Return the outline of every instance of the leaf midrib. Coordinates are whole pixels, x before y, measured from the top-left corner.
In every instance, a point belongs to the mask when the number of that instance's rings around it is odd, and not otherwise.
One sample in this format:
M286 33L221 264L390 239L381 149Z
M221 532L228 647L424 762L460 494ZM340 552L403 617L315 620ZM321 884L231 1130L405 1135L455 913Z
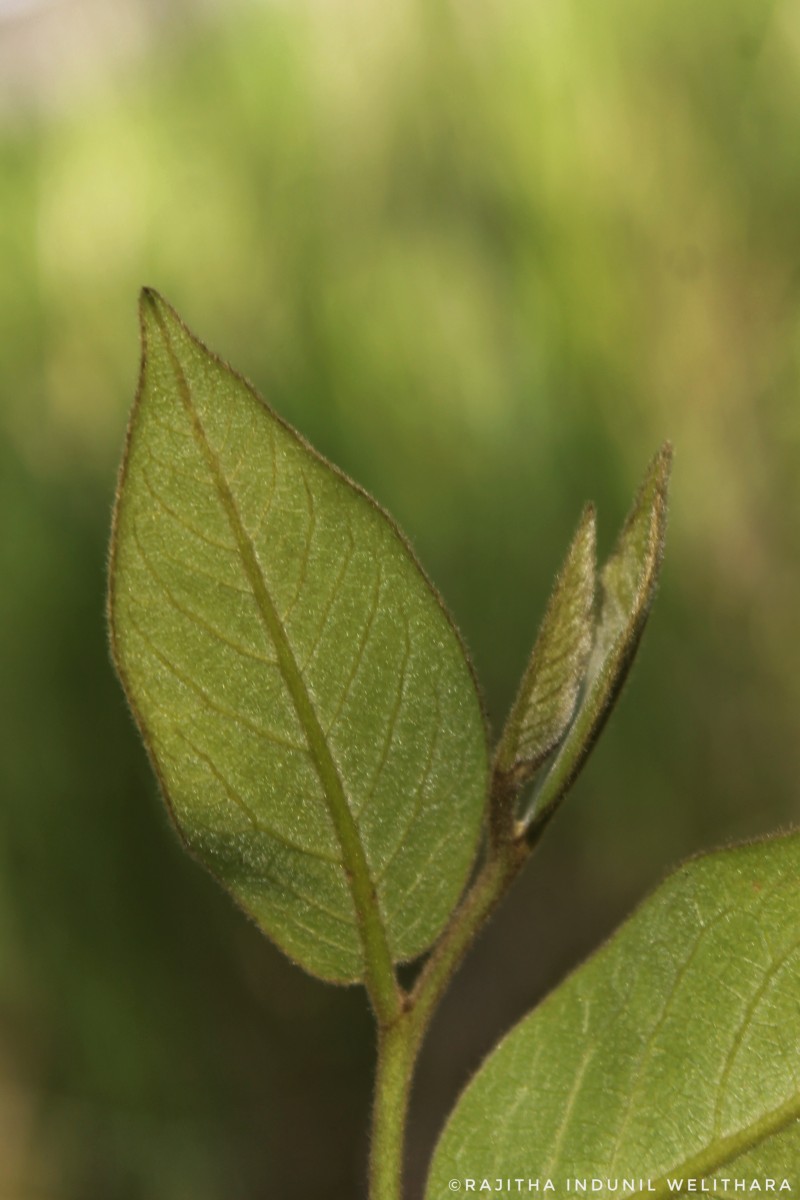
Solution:
M800 1093L797 1093L782 1105L727 1137L715 1139L698 1154L673 1168L665 1175L652 1181L652 1186L646 1193L641 1191L630 1193L631 1200L641 1196L653 1197L657 1200L672 1194L681 1195L671 1192L667 1180L676 1178L693 1179L703 1179L734 1162L744 1154L756 1148L770 1138L778 1135L800 1118Z
M328 743L261 568L255 549L242 520L236 501L228 485L216 454L208 439L192 398L191 389L173 345L169 330L154 296L146 294L163 338L175 377L180 399L228 520L246 576L253 592L260 618L275 649L279 667L305 736L343 855L343 865L353 900L364 953L365 981L378 1014L387 1024L400 1014L400 1001L386 932L360 834Z

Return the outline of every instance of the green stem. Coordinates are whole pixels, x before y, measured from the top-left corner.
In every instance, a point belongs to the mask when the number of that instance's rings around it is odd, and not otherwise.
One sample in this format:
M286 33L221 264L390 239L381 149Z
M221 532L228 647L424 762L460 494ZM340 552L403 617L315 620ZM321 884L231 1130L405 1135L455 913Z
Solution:
M413 1035L411 1013L406 1013L391 1026L379 1030L378 1059L374 1099L370 1167L369 1200L403 1200L403 1161L405 1132L412 1077L419 1043Z
M412 992L406 1001L406 1011L393 1023L379 1028L378 1061L373 1116L369 1200L403 1200L403 1155L408 1107L414 1070L421 1046L437 1006L475 937L491 915L530 853L530 848L522 838L494 844L484 865L423 969Z
M411 1010L420 1044L438 1004L476 936L492 914L510 886L529 854L529 848L522 840L507 843L490 856L454 916L448 928L423 969L410 998Z

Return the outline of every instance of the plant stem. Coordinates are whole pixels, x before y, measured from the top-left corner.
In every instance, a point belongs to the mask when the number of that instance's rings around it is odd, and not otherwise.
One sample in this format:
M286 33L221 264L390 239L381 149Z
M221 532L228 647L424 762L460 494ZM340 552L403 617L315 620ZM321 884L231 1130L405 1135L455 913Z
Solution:
M474 939L500 902L528 856L530 847L523 841L512 841L500 847L488 859L452 919L450 924L425 965L410 996L410 1010L419 1044L444 993Z
M393 1023L379 1027L378 1060L373 1115L370 1167L370 1200L403 1200L403 1157L407 1117L413 1073L422 1043L436 1008L473 940L499 903L531 851L523 837L493 845L485 863L423 969L412 992L406 1001L406 1011Z
M390 1026L379 1030L377 1072L376 1076L370 1159L370 1200L403 1200L403 1158L406 1124L411 1083L419 1043L413 1035L410 1013L406 1013Z

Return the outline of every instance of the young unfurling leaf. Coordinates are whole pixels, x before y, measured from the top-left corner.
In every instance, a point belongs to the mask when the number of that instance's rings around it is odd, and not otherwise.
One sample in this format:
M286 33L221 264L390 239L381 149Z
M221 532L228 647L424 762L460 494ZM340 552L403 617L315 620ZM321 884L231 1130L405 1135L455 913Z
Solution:
M535 798L530 827L533 832L549 817L580 771L616 701L636 652L654 597L663 554L667 515L667 494L672 455L671 447L667 442L652 461L613 551L600 574L600 610L583 688L583 694L575 717Z

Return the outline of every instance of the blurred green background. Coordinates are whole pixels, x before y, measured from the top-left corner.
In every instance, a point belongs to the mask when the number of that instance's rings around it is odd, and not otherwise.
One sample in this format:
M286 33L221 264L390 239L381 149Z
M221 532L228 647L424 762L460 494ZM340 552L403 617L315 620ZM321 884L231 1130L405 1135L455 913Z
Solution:
M510 701L556 568L586 498L596 499L606 551L647 461L665 436L676 444L672 516L663 585L635 673L600 747L534 865L473 953L442 1011L421 1065L409 1157L415 1198L437 1127L458 1089L497 1035L563 976L677 860L700 849L766 832L797 820L800 740L800 7L788 0L608 0L601 6L570 0L275 0L269 2L0 2L0 1200L342 1200L363 1195L373 1036L362 993L321 986L281 959L176 846L108 659L103 618L106 541L118 459L137 372L136 294L141 283L159 287L203 338L252 378L274 406L392 510L446 598L472 650L496 730Z

